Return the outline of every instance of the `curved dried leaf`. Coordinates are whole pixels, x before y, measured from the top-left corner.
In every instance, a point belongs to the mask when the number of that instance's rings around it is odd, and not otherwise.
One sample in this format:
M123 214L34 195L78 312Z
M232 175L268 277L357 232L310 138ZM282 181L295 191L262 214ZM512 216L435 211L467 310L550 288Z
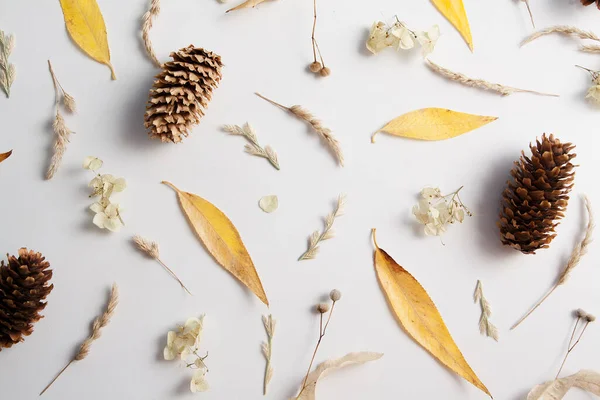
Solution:
M267 0L247 0L237 6L230 9L225 12L227 13L231 11L234 11L245 8L252 8Z
M527 397L527 400L558 400L562 399L572 387L576 387L600 397L600 374L594 371L588 370L581 370L575 374L538 385L531 390Z
M5 153L0 153L0 163L7 159L8 158L12 155L12 150L9 151Z
M108 66L111 71L111 78L116 80L116 75L110 60L110 52L107 39L107 35L105 23L103 17L96 0L60 0L67 29L74 42L90 57L99 62Z
M407 138L431 141L443 140L453 138L483 126L497 119L498 117L474 115L441 108L426 108L413 111L402 115L392 120L372 136L372 142L375 142L375 135L379 132L384 132L393 135Z
M491 397L490 393L469 365L454 341L434 303L425 290L411 274L398 264L383 250L378 247L375 236L375 230L373 230L373 237L375 246L374 263L379 282L389 304L399 323L412 338L444 365L487 394Z
M317 366L308 376L305 389L302 392L295 400L316 400L316 386L319 379L340 368L352 365L361 364L379 359L383 356L383 353L369 352L357 352L355 353L349 353L343 357L338 359L325 361Z
M181 191L169 182L162 182L177 192L180 204L190 224L203 244L217 262L252 291L264 304L269 305L268 301L258 274L237 230L227 216L210 202L194 194Z
M469 47L472 52L473 50L473 46L472 37L468 20L462 0L431 0L435 6L448 20L459 32Z

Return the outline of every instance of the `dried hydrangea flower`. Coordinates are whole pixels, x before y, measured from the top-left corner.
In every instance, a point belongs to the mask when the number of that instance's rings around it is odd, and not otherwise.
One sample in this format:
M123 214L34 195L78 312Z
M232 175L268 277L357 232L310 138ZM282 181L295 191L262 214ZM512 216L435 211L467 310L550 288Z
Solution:
M115 177L110 174L100 174L96 171L102 167L103 161L96 157L89 156L84 159L83 168L93 172L97 175L89 182L88 186L93 189L89 197L95 197L100 196L100 200L89 207L95 214L92 222L101 229L107 229L113 232L119 231L124 225L121 215L122 207L117 203L113 203L110 199L113 193L122 192L127 186L125 179Z
M432 26L429 30L416 32L410 29L396 17L396 22L390 26L381 21L376 22L373 24L366 43L367 49L375 54L388 47L393 47L397 50L403 49L404 50L412 49L416 43L421 44L423 57L425 57L432 52L439 37L440 33L438 25Z
M589 72L591 76L592 83L588 90L586 94L586 99L588 99L595 104L600 105L600 71L593 70L577 65L576 66L585 70Z
M470 216L472 215L460 199L458 194L462 187L450 194L446 195L442 195L439 188L426 187L421 192L421 197L417 205L414 206L412 211L419 223L425 225L424 230L425 234L431 236L440 236L446 231L447 225L456 222L462 223L466 214Z

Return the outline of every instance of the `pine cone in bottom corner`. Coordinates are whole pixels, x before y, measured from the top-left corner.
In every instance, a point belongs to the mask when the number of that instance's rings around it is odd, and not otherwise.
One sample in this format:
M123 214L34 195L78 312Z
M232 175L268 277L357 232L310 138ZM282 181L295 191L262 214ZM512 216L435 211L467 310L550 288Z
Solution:
M588 6L594 4L595 2L599 10L600 8L600 0L581 0L581 2L584 6Z
M563 216L569 200L568 195L573 185L574 177L574 166L570 161L577 155L571 152L575 146L570 143L562 143L551 134L548 138L545 133L541 139L530 145L532 154L530 159L522 153L520 160L516 162L511 172L513 179L503 193L502 208L498 225L500 229L502 243L510 246L526 254L535 254L536 249L547 248L556 235L554 231L560 220Z
M158 138L164 142L179 142L188 135L191 128L201 120L212 96L212 92L218 85L222 77L221 72L222 64L220 56L212 52L191 45L170 54L173 60L162 65L163 71L157 75L149 96L145 114L145 125L151 138Z
M8 264L0 261L0 351L4 348L8 348L24 340L24 336L29 336L33 331L33 324L42 318L40 314L47 304L43 301L54 287L49 282L53 272L49 269L50 265L41 254L21 248L18 253L18 258L14 256L8 256Z

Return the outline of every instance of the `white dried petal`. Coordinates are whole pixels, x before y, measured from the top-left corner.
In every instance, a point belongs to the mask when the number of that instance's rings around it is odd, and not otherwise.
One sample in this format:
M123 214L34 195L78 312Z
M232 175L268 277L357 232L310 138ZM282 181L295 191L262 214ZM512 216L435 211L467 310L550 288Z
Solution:
M421 190L421 196L425 199L430 201L434 199L442 197L441 196L441 192L439 188L426 187Z
M103 161L96 157L90 156L89 156L84 159L83 166L84 169L95 170L97 170L101 168L103 164Z
M269 213L274 212L278 207L278 197L275 195L268 195L270 196L265 196L260 199L259 202L259 206L264 212Z
M415 39L413 35L406 27L399 23L397 23L390 29L389 33L393 36L398 39L396 45L397 50L400 49L412 49L415 44L414 39Z
M386 24L380 21L373 24L366 45L367 49L374 54L376 54L380 51L389 46L388 34L387 31Z
M201 370L196 370L190 383L190 389L192 393L202 392L207 391L209 387L208 383L205 378L206 371L203 369L199 369Z

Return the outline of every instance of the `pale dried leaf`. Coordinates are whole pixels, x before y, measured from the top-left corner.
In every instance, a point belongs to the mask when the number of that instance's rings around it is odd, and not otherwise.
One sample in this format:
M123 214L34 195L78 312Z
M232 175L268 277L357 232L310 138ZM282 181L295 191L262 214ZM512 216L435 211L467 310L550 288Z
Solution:
M369 352L358 352L356 353L350 353L341 358L327 361L320 364L309 374L306 382L306 386L302 393L295 400L316 400L316 387L319 380L338 369L352 365L358 365L377 360L383 356L383 353Z
M594 371L588 370L581 370L575 374L544 383L536 386L530 391L527 397L527 400L559 400L563 398L572 387L576 387L586 391L597 396L600 396L600 374Z
M226 13L227 13L231 11L234 11L245 8L251 8L256 6L262 3L267 0L248 0L226 11Z
M267 213L271 213L278 209L278 197L275 195L268 195L270 196L265 196L261 198L259 202L259 206L263 211Z

